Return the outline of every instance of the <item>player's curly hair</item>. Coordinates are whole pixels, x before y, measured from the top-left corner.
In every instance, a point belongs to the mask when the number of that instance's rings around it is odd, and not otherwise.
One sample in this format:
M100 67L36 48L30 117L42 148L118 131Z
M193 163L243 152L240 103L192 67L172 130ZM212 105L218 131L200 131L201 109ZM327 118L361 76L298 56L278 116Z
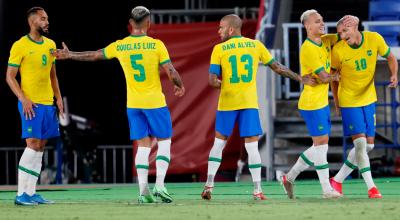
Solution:
M133 8L130 16L132 20L136 23L141 23L146 17L150 16L150 12L146 7L142 6L138 6L134 8Z

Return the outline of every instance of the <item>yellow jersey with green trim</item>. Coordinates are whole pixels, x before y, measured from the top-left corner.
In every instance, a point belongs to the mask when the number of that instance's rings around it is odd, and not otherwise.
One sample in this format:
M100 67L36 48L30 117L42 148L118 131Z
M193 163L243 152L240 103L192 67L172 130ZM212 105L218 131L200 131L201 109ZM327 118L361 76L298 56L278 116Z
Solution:
M330 73L331 63L331 50L333 45L339 40L339 36L336 34L327 34L322 36L321 37L321 42L322 43L318 44L307 38L303 43L300 50L300 57L301 75L313 74L316 78L320 72L324 70L325 72ZM320 109L328 105L328 101L329 83L321 83L315 86L304 85L304 88L301 93L298 104L298 108L302 110L315 110Z
M157 39L144 35L131 35L121 40L112 43L103 49L104 58L108 59L117 58L123 70L126 79L127 89L127 108L135 108L150 109L164 107L166 106L165 97L163 93L160 79L159 66L164 64L170 62L169 54L163 42Z
M55 66L55 58L51 55L52 51L56 49L56 45L54 41L43 36L43 40L40 42L35 41L27 35L22 37L12 45L8 62L8 66L11 66L19 68L21 79L21 88L24 96L31 100L33 103L47 105L52 105L54 96L51 82L50 74L53 63Z
M274 60L272 56L268 50L260 41L247 38L240 36L235 36L224 42L216 45L215 45L212 52L209 73L222 77L221 89L219 98L218 109L220 111L226 111L253 108L258 109L258 100L256 82L257 72L259 61L266 65L271 64Z
M335 45L332 51L332 69L335 69L339 71L341 75L338 91L339 107L359 107L368 105L377 101L377 97L374 83L374 79L377 57L378 55L386 58L390 53L390 49L381 35L375 32L363 31L365 32L361 32L362 40L360 45L354 47L349 45L344 40Z

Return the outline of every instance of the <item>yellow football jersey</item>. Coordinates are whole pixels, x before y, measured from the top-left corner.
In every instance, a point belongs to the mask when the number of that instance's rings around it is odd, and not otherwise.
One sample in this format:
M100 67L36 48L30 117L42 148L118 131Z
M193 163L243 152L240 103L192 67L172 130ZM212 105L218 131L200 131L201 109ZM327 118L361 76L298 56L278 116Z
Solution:
M112 43L102 50L106 59L117 58L122 66L125 75L127 86L127 108L139 108L148 109L164 107L166 106L165 96L163 95L160 79L159 66L171 61L170 60L168 52L162 41L143 35L138 36L130 35L130 36Z
M256 82L256 77L259 62L261 61L263 64L268 65L274 61L273 57L264 45L260 41L247 38L240 36L235 36L226 41L215 46L211 55L210 68L209 72L213 74L222 75L222 81L220 95L219 97L218 110L223 111L235 110L253 108L258 108L258 102Z
M390 49L380 34L373 32L364 31L362 33L362 40L360 45L356 47L349 46L344 40L335 45L332 51L332 69L336 69L340 71L341 77L339 84L338 94L340 107L359 107L368 105L377 101L377 97L374 82L374 78L377 56L387 57L390 53Z
M321 37L321 42L322 43L318 44L307 38L303 43L300 50L300 54L301 76L306 75L311 73L316 75L325 69L325 72L330 73L331 61L331 48L339 39L338 34L328 34ZM304 89L301 93L298 104L298 108L302 110L315 110L320 109L328 105L328 100L329 84L319 84L313 87L308 85L304 85Z
M21 88L25 96L30 99L34 103L48 105L52 105L54 95L51 83L50 72L53 64L55 64L55 59L50 53L57 48L55 42L48 38L43 37L43 41L37 42L33 40L27 35L22 37L14 43L11 49L8 64L10 66L18 67L21 77Z

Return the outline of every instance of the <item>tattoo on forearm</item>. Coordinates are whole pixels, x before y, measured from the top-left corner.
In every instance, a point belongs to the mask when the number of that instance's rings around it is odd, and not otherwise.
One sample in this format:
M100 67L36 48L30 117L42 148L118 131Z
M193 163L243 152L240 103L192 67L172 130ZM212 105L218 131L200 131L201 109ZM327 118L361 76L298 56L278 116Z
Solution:
M69 51L70 59L71 59L79 61L93 61L97 60L98 56L98 54L97 56L98 51L94 51L80 52L73 52Z
M282 76L285 77L292 79L296 81L300 81L300 76L296 73L292 71L287 67L278 62L275 62L271 64L271 68L277 73Z
M168 69L171 75L171 80L174 84L175 85L179 87L180 88L182 88L182 84L183 84L181 79L178 73L172 65L170 65L169 64Z

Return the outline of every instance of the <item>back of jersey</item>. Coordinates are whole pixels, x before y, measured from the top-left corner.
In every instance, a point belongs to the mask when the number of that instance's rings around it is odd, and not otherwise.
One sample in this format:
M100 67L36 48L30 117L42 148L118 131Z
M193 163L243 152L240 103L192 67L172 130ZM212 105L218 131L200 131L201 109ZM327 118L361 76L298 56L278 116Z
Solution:
M258 101L256 83L256 76L259 62L266 64L272 63L273 59L270 53L260 41L250 39L245 37L237 36L215 46L211 58L210 72L218 75L222 75L222 79L221 90L218 107L219 111L234 110L252 108L258 108Z
M132 35L111 44L102 50L106 59L117 58L122 66L125 75L127 86L127 108L138 108L147 109L158 108L166 106L165 97L163 93L160 80L159 65L171 62L166 48L162 41L143 35Z

